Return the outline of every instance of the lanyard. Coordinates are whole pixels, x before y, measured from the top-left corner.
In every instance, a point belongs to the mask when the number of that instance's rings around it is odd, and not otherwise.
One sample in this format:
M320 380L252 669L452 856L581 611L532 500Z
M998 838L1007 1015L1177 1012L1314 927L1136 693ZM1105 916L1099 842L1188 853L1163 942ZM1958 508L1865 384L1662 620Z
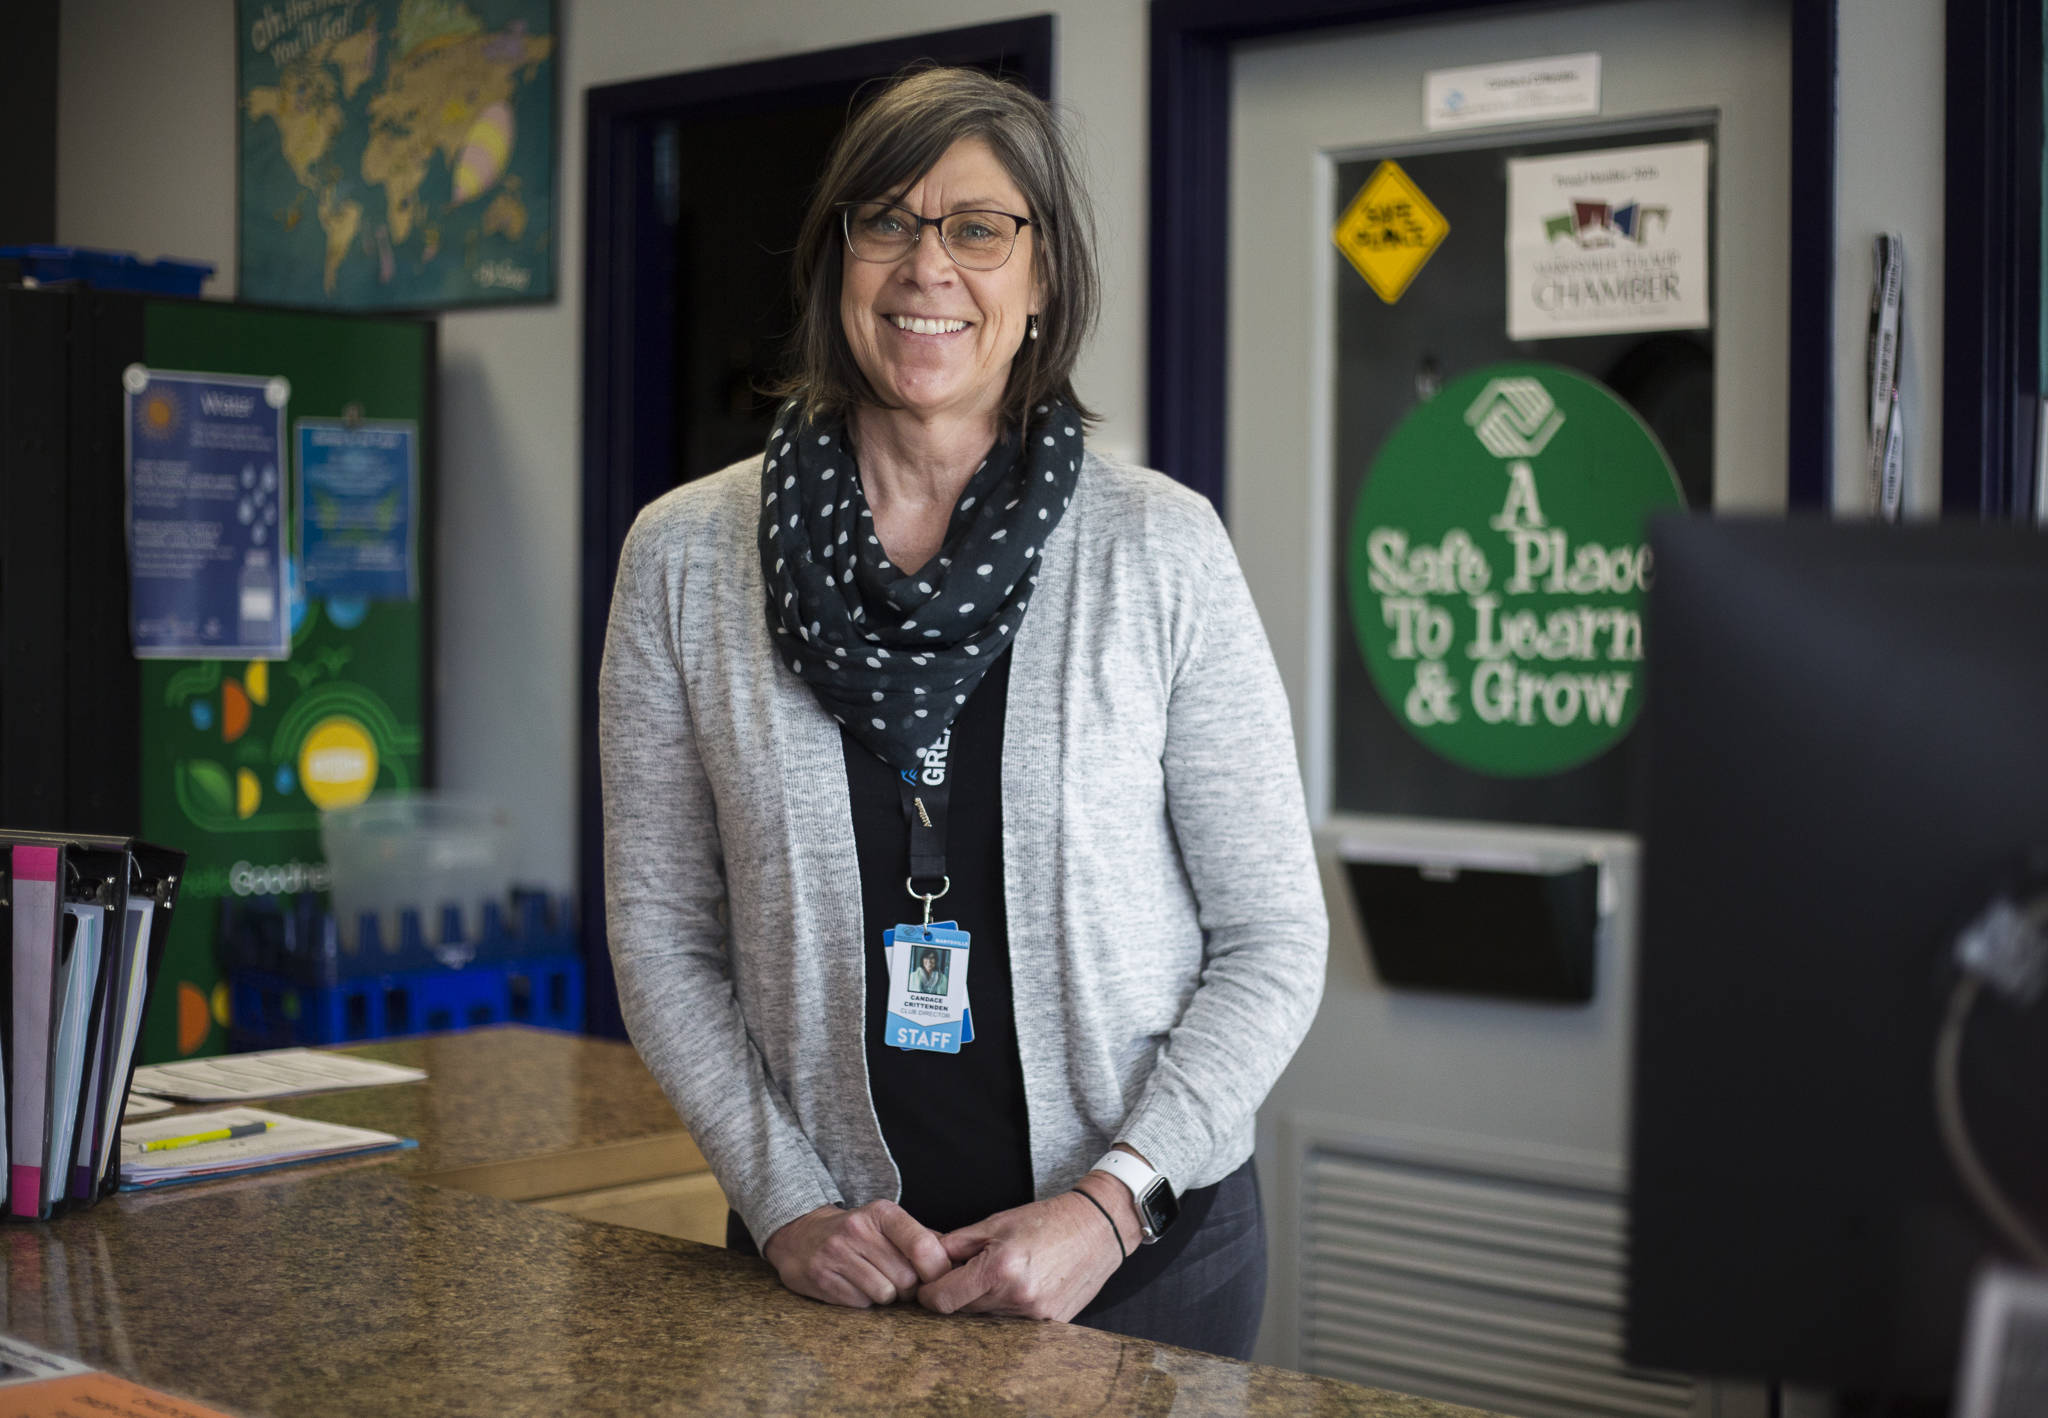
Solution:
M951 885L946 870L946 825L950 791L947 758L950 745L950 727L927 751L923 767L899 772L899 790L909 837L909 874L905 883L907 892L924 903L924 923L930 924L932 902L946 894ZM918 889L922 886L938 886L935 891Z

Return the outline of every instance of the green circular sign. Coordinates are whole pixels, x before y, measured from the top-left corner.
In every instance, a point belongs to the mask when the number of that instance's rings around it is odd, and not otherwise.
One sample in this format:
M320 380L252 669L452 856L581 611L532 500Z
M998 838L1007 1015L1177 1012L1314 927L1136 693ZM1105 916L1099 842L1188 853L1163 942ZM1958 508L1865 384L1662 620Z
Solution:
M1675 474L1655 436L1617 395L1584 375L1551 364L1515 363L1490 366L1457 378L1400 422L1375 459L1354 508L1345 562L1353 629L1377 690L1398 720L1431 749L1461 766L1494 776L1524 777L1561 772L1592 759L1624 737L1636 717L1642 692L1642 601L1653 571L1644 529L1650 512L1684 505Z

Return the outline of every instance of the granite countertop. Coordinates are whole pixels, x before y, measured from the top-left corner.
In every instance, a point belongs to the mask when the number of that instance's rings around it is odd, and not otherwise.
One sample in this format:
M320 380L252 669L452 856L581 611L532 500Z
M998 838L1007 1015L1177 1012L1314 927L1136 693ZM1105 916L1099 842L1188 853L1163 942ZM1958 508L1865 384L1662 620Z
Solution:
M674 1116L625 1046L510 1028L350 1050L431 1070L430 1082L284 1101L289 1111L419 1135L421 1151L119 1197L49 1224L6 1226L6 1333L148 1384L240 1413L289 1417L371 1413L474 1414L1320 1414L1386 1418L1455 1418L1473 1411L1073 1327L1014 1320L934 1316L913 1306L854 1312L788 1293L764 1262L683 1241L426 1183L420 1172L627 1141L676 1129Z
M418 1141L419 1148L394 1160L401 1170L430 1172L557 1154L686 1132L664 1095L628 1044L515 1025L347 1047L349 1055L426 1070L428 1081L276 1100L260 1106L322 1121L393 1132Z

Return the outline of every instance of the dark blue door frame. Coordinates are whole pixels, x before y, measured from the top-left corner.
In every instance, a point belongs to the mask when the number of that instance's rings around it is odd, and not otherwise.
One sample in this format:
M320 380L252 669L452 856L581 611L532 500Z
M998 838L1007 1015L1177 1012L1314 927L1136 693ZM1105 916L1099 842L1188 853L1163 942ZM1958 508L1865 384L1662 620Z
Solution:
M675 256L654 171L654 146L661 126L848 101L861 83L923 59L1000 68L1048 99L1052 97L1054 25L1049 14L591 88L585 96L585 145L581 611L578 864L580 877L579 922L588 971L586 1027L590 1033L624 1037L606 945L596 687L613 582L626 533L640 508L673 485L675 456L667 401L675 370L669 337L674 319Z
M1206 494L1221 508L1225 481L1230 84L1230 53L1237 42L1386 20L1559 7L1560 0L1267 0L1255 6L1227 0L1152 0L1151 176L1148 461ZM1834 216L1832 201L1800 201L1797 194L1834 193L1836 110L1836 0L1791 0L1791 179L1786 206L1791 224L1789 351L1788 502L1797 509L1827 506L1832 461Z
M2043 17L2039 0L1949 0L1947 11L1944 324L1943 341L1942 507L1946 514L2028 522L2034 507L2042 309Z

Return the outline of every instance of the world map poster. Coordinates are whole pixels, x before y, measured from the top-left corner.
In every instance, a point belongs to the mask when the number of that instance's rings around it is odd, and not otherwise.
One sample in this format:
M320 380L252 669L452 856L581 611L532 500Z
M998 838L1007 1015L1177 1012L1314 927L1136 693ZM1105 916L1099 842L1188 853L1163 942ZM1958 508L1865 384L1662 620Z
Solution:
M349 310L413 310L552 299L555 292L555 0L238 0L239 296L242 300Z

